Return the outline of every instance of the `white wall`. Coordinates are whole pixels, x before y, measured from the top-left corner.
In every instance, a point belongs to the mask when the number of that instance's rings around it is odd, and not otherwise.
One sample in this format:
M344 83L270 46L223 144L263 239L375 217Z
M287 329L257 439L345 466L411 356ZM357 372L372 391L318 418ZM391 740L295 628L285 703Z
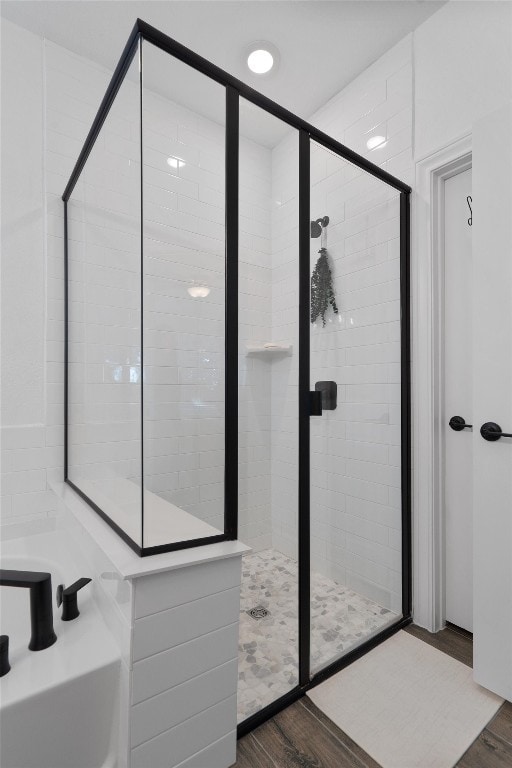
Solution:
M414 35L415 105L415 157L417 161L430 157L429 163L435 168L438 150L445 150L439 162L445 162L445 155L453 159L454 149L448 146L456 140L466 136L461 153L470 149L475 126L484 118L512 100L512 4L505 2L449 2L421 26ZM422 427L426 409L432 408L432 381L427 372L432 364L432 331L428 319L432 304L431 286L425 276L429 274L431 253L424 247L413 248L411 269L413 346L417 366L413 357L413 416L416 428L413 434L413 488L415 493L413 521L414 543L414 613L416 621L431 630L437 629L436 617L442 613L441 608L436 612L432 602L439 598L432 588L438 532L432 524L436 502L430 446L434 437L429 434L430 426ZM423 232L429 232L432 212L430 184L421 185L424 171L419 167L413 202ZM473 167L484 168L489 162L496 171L495 147L479 141L473 145L472 157ZM496 208L501 203L498 190L511 172L505 161L502 165L503 178L496 178L495 193L481 205L483 214L496 193ZM474 211L478 210L478 179L473 176ZM486 252L486 259L500 258L491 249ZM480 510L475 503L474 516L476 522ZM479 586L475 584L474 596L479 595Z
M44 335L45 315L45 293L41 290L45 276L44 242L43 127L42 113L43 97L42 45L33 35L21 29L12 34L13 26L8 23L2 25L2 156L2 245L3 257L2 280L2 304L3 308L1 381L3 396L2 424L16 426L45 423ZM17 72L18 78L10 77L12 70Z
M43 47L41 39L6 21L2 21L2 271L1 278L2 300L2 419L1 445L2 449L1 506L3 520L28 520L45 516L56 507L53 494L47 490L47 480L63 464L61 410L54 405L59 399L58 385L62 375L63 348L52 343L53 326L47 309L56 297L52 292L54 266L45 241L46 220L45 216L46 194L43 181L46 170L43 149L45 143L43 102L44 98L44 72Z
M469 132L474 122L510 101L512 92L512 3L495 1L471 2L453 0L445 5L414 32L415 112L415 155L418 160Z

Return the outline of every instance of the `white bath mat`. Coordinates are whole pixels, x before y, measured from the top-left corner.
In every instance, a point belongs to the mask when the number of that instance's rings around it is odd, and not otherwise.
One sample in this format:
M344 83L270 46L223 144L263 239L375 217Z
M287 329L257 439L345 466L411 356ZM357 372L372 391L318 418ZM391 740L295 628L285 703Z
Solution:
M473 682L472 669L405 632L400 631L342 671L310 691L308 695L319 708L384 768L452 768L503 703L502 699Z

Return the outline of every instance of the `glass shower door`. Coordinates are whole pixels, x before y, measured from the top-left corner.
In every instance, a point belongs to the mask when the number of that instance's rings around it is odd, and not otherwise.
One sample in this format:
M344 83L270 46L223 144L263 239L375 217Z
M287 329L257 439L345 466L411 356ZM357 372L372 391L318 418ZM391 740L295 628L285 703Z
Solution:
M310 211L311 225L310 258L311 289L310 302L310 385L312 414L310 418L310 669L312 676L402 617L401 456L401 360L400 193L385 183L312 141L310 145Z

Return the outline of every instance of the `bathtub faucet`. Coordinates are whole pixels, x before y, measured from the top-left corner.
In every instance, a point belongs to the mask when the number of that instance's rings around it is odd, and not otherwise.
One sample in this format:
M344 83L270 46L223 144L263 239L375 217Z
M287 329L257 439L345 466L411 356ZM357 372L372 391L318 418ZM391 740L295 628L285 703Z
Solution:
M56 642L57 638L54 631L53 624L52 597L51 574L46 572L9 570L0 569L0 586L28 588L30 592L31 636L28 648L34 651L43 650Z

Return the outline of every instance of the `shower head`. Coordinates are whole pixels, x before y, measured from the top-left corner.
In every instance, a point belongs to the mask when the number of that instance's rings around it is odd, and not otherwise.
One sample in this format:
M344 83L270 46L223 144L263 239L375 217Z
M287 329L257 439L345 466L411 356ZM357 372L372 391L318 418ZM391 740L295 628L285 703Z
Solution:
M328 215L311 222L311 238L316 238L320 236L322 232L322 228L327 226L329 223L329 219Z

